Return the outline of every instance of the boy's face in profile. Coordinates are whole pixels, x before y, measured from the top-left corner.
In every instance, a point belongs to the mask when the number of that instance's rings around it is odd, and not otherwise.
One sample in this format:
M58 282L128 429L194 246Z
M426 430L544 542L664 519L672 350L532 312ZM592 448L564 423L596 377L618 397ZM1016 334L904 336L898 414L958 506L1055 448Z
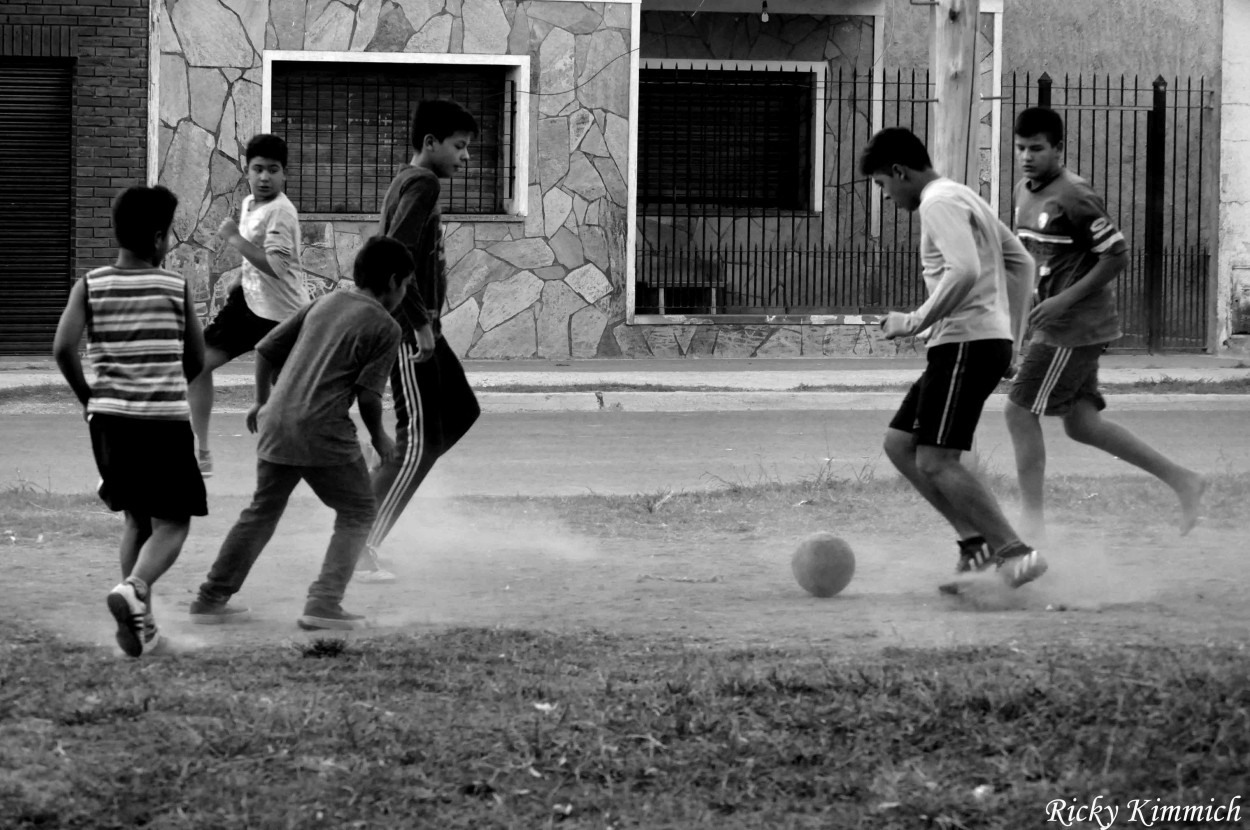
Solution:
M255 156L248 159L246 172L251 194L256 202L265 202L284 192L286 176L284 165L278 161L261 156Z
M919 196L920 191L910 179L907 168L896 164L892 168L880 170L872 174L871 179L881 188L885 198L893 202L900 208L910 211L916 210L919 206L920 201Z
M413 277L413 273L411 272L401 278L394 279L390 284L388 290L384 293L379 295L378 299L388 311L394 311L400 304L405 296L409 280Z
M449 178L465 166L470 159L469 146L473 138L472 134L465 132L455 132L442 141L438 141L433 135L427 135L423 147L423 155L432 171L440 178Z

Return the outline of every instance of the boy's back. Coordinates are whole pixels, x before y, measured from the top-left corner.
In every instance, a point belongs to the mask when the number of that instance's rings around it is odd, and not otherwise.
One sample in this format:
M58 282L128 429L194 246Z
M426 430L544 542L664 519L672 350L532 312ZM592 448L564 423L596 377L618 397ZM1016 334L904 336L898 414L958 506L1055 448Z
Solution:
M447 280L439 201L441 185L434 171L419 166L403 165L390 184L384 198L380 218L379 234L397 239L407 247L415 262L415 277L410 283L403 303L395 315L408 323L407 328L417 329L425 320L434 321L435 331L446 293Z
M258 456L265 461L294 466L334 466L352 463L362 453L350 413L358 387L383 394L400 339L400 327L380 302L360 292L340 291L326 295L283 322L257 345L257 352L281 370L279 380L261 415Z
M84 277L87 296L87 356L95 374L87 410L91 414L99 413L129 417L177 420L189 420L186 379L183 366L186 284L180 275L160 268L126 269L108 266L92 270Z

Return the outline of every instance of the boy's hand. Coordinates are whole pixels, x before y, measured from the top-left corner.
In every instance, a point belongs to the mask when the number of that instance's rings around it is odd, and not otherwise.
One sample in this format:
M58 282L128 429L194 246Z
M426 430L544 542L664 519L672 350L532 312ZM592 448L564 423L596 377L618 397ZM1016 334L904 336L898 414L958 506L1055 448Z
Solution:
M413 359L417 362L423 363L428 361L433 357L435 349L435 337L432 326L428 324L415 329L415 334L416 338L417 352Z
M908 331L907 315L899 312L889 312L881 323L881 327L886 338L891 339L906 335Z
M239 228L237 222L231 218L225 218L222 222L218 230L218 235L228 242L232 242L234 238L240 236Z
M258 414L262 407L261 403L254 403L249 409L246 416L246 424L249 432L255 434L258 430Z
M1028 318L1028 323L1031 328L1045 329L1049 324L1057 322L1069 309L1069 305L1058 296L1043 300L1033 307Z
M389 435L384 432L380 432L372 441L372 446L377 453L382 464L387 464L393 462L396 456L396 446L394 441Z

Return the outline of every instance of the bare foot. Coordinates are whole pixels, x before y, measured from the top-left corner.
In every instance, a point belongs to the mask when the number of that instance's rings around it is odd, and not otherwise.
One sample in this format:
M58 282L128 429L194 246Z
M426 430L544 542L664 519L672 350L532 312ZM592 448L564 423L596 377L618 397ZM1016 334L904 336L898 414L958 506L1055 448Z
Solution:
M1188 477L1186 484L1176 490L1180 500L1182 513L1179 528L1181 537L1187 535L1195 526L1198 522L1202 499L1209 485L1209 481L1204 477L1196 473L1191 473Z

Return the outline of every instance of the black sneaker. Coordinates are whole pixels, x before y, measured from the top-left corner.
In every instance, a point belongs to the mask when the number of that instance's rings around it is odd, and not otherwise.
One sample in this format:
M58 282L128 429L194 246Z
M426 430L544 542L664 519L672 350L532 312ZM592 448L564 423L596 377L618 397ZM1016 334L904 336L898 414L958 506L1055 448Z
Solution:
M337 604L332 605L322 602L309 602L305 607L304 614L296 621L300 628L307 630L351 630L364 627L365 616L346 612Z
M228 603L213 603L197 597L191 604L189 614L192 623L203 625L216 625L236 623L245 621L250 618L250 611L246 608L231 607Z
M996 558L992 552L988 543L983 537L976 537L959 541L959 558L955 571L958 574L987 571L996 562Z

